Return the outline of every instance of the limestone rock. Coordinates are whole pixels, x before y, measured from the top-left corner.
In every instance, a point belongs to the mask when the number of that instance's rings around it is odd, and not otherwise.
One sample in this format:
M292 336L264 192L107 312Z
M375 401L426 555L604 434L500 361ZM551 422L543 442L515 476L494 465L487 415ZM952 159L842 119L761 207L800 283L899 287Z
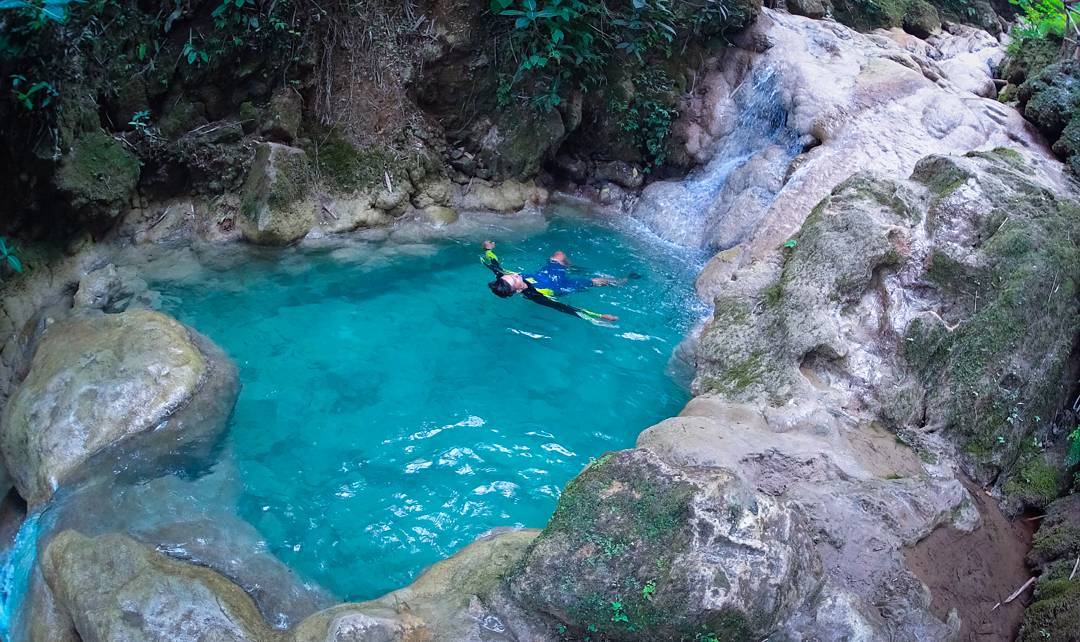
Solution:
M328 199L321 204L317 221L321 229L331 233L340 233L352 231L362 227L375 227L384 225L390 221L390 217L387 212L374 206L374 196L368 193L359 193L351 197L336 198Z
M790 13L803 16L814 19L820 19L824 17L826 13L826 9L824 3L820 0L787 0L786 7Z
M137 276L134 270L129 268L117 268L111 263L101 268L90 272L81 278L73 302L74 308L83 308L108 312L119 312L125 310L134 300L147 295L147 283Z
M54 179L57 188L68 197L73 207L109 217L115 217L119 215L134 191L140 174L139 160L117 140L100 131L92 131L80 135L73 143L70 150L64 155Z
M422 212L427 219L437 225L447 225L455 222L458 217L457 211L448 207L436 205L432 205L423 209Z
M68 530L55 536L46 549L42 563L44 579L61 610L82 641L199 642L205 640L267 642L283 639L283 635L266 624L251 599L243 590L209 569L172 560L123 535L109 534L93 538Z
M644 183L644 175L636 165L622 161L611 161L609 162L597 163L594 172L596 179L610 181L622 187L629 189L637 189Z
M507 180L497 184L480 181L472 181L454 201L451 205L460 210L484 210L500 212L514 212L519 211L531 203L541 204L547 201L547 191L531 182L525 183Z
M264 114L264 121L261 128L263 135L283 143L290 143L296 138L300 125L302 116L303 102L299 93L291 88L285 87L275 91Z
M310 178L307 156L303 150L274 143L264 143L257 148L256 156L244 185L241 210L237 223L245 239L259 245L287 245L304 237L315 224L314 205L308 197Z
M720 468L675 468L644 449L607 454L592 464L567 486L548 526L533 544L518 572L510 580L510 592L526 610L543 614L555 625L565 626L571 636L583 636L595 631L610 638L626 640L683 639L702 631L722 631L730 639L758 639L790 616L820 589L821 564L801 516L789 506L753 491L730 472Z
M98 452L136 439L147 459L174 452L179 446L213 438L223 427L236 396L236 369L222 352L203 337L163 314L146 310L131 310L117 315L83 314L51 325L38 346L27 376L9 399L0 428L0 446L20 494L33 506L47 499L59 485L71 479Z

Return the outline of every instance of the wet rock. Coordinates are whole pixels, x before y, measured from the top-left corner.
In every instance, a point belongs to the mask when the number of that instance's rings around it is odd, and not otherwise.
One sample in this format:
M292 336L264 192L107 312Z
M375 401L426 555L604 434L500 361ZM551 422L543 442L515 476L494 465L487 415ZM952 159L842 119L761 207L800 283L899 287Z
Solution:
M123 535L111 534L90 538L69 530L56 535L49 544L42 559L43 577L61 612L65 614L81 640L127 640L174 642L206 640L268 642L281 639L283 635L266 625L251 599L243 590L211 570L175 561Z
M496 184L478 181L473 181L452 201L452 206L460 210L486 210L500 212L518 212L530 203L541 204L547 201L547 192L543 188L536 186L533 182L523 183L515 181L506 181Z
M821 0L787 0L786 7L790 13L803 16L814 19L820 19L824 17L826 13L826 8Z
M304 237L315 224L314 203L309 199L310 170L306 154L303 150L274 143L263 143L257 150L255 159L244 184L241 211L237 221L244 238L250 242L262 245L287 245Z
M555 171L569 179L577 183L584 183L588 176L589 167L587 162L579 158L564 154L560 154L555 157L552 163Z
M449 203L454 190L453 185L450 180L443 178L425 181L420 183L416 194L412 196L411 202L416 207L422 209L434 205L445 205Z
M118 269L111 263L104 267L88 273L81 279L73 303L74 307L109 312L120 312L126 309L135 299L146 294L148 289L146 282L139 278L133 269L127 268Z
M28 375L11 396L0 427L0 446L20 494L33 506L47 499L57 487L76 476L93 456L116 445L138 446L148 463L157 455L171 454L181 446L211 440L222 429L236 396L236 369L225 355L206 339L167 316L147 310L132 310L116 315L82 314L55 323L46 331L35 352Z
M422 209L424 217L437 225L446 225L455 222L458 218L458 214L456 210L448 207L436 205L432 205Z
M935 6L923 0L914 0L909 6L902 19L902 26L904 30L921 39L925 39L941 29L941 19Z
M388 213L373 206L374 196L367 193L360 193L352 197L327 199L320 204L317 220L320 228L331 233L340 233L352 231L364 227L374 227L387 224L391 220Z
M409 586L372 601L333 607L307 618L294 629L292 640L304 642L388 640L392 641L419 640L477 642L496 639L527 639L509 634L517 627L527 630L527 622L510 620L490 607L505 578L520 562L528 546L538 534L534 529L499 533L479 539L449 558L433 565Z
M633 190L641 187L644 181L644 175L636 165L621 161L611 161L596 164L594 174L597 179L609 181L627 189Z
M57 189L65 194L74 208L86 210L93 214L116 217L128 203L139 179L140 167L138 159L117 140L100 131L93 131L79 135L63 158L54 178Z
M263 115L264 120L261 127L261 134L273 140L284 143L290 143L295 139L301 123L303 104L300 94L291 88L283 87L275 91Z
M802 518L790 507L753 491L727 470L719 468L675 468L644 449L604 455L567 485L551 521L530 549L520 569L510 580L510 592L525 609L542 614L577 637L596 632L623 640L681 639L702 631L722 631L732 639L757 639L784 621L819 589L820 563Z

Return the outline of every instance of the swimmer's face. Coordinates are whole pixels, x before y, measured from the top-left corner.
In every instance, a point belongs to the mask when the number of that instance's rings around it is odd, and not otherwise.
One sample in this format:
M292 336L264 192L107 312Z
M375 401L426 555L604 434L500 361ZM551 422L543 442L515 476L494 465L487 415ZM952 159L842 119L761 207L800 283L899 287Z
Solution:
M506 274L501 277L500 278L511 286L515 292L519 292L525 289L525 283L523 277L519 274L512 273L510 274Z

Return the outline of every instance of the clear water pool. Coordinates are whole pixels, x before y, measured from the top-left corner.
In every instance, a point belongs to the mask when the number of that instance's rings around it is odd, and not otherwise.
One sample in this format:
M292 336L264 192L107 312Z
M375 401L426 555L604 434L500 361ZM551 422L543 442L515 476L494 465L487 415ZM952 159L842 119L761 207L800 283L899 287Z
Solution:
M217 341L239 364L242 390L224 442L210 461L180 459L152 475L120 456L89 482L59 492L43 511L28 518L12 546L0 556L0 638L26 639L21 616L33 562L54 532L73 527L89 535L122 530L170 554L220 568L252 594L265 616L282 629L335 600L363 600L407 584L424 568L498 526L540 527L548 520L563 485L593 458L608 450L630 447L642 429L678 411L687 399L671 355L702 312L691 292L702 257L660 241L630 220L612 221L552 208L546 216L479 217L434 234L421 228L399 230L388 240L337 239L284 250L208 248L135 253L133 261L161 295L161 307ZM520 299L497 300L484 285L492 276L479 264L478 244L489 236L500 242L499 252L507 268L535 269L556 249L566 250L585 273L643 276L618 288L595 289L565 298L568 302L621 317L616 325L596 325Z
M276 557L346 600L367 599L408 583L422 568L452 553L492 527L507 526L541 527L551 514L562 486L596 455L633 444L640 430L678 411L688 398L668 367L674 350L701 312L693 306L692 285L699 259L639 231L633 224L554 214L546 219L469 228L461 237L401 243L390 241L266 254L216 272L200 271L183 280L157 283L164 309L212 338L237 361L243 386L230 429L231 450L242 487L236 511L259 531ZM643 277L618 288L595 289L567 297L566 301L621 317L613 326L596 325L516 298L500 301L484 285L491 277L478 260L478 243L486 236L495 236L504 265L529 270L542 264L551 251L563 248L583 271L620 276L636 271Z

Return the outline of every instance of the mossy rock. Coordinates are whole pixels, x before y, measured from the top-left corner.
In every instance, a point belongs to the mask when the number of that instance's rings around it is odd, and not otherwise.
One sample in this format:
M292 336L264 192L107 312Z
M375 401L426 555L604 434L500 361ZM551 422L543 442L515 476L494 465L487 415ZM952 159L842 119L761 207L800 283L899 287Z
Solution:
M1027 607L1019 639L1023 642L1040 642L1044 640L1080 641L1080 574L1069 580L1080 552L1080 495L1074 494L1057 500L1048 507L1045 518L1036 533L1028 560L1030 564L1041 572L1034 593L1034 601Z
M117 217L134 192L140 173L140 165L136 156L123 147L120 141L98 130L80 134L63 158L54 179L57 188L68 197L72 207L99 215Z
M649 451L635 450L604 454L567 485L552 518L510 580L512 596L525 607L553 620L552 628L573 640L589 636L625 640L760 639L813 589L813 570L817 559L800 520L757 496L723 469L702 470L700 479L669 467ZM772 573L792 576L792 581L760 581L747 577L748 567L769 567ZM780 541L750 552L749 533L767 532ZM717 600L713 588L720 588L723 596ZM703 509L710 517L699 521Z
M1019 89L1018 94L1025 117L1033 123L1051 140L1057 140L1071 120L1080 112L1080 61L1067 61L1048 66L1022 84Z
M920 160L913 178L927 186L931 196L928 227L934 247L928 267L927 279L938 284L943 308L961 309L963 322L951 328L929 317L916 319L907 328L903 343L905 356L923 383L928 395L928 421L944 423L967 454L970 473L987 483L1004 467L1016 467L1018 475L1005 490L1030 505L1043 505L1056 495L1056 484L1041 457L1018 457L1043 418L1052 417L1061 401L1066 366L1080 322L1076 294L1080 279L1080 251L1070 237L1080 219L1080 206L1030 181L1024 161L1008 149L969 154L966 158L939 156ZM980 293L977 307L972 305L972 288Z
M1009 45L1007 58L1003 61L999 69L999 75L1013 85L1020 85L1029 78L1039 74L1042 70L1054 63L1060 58L1061 42L1051 37L1036 37L1020 36Z
M305 237L315 224L314 205L308 198L311 187L311 169L306 155L303 150L274 143L264 143L259 147L244 185L240 215L236 221L245 239L256 244L269 245L287 245Z
M923 0L913 0L907 7L900 22L905 31L919 38L927 38L932 34L940 30L941 26L941 19L937 9L931 4Z

